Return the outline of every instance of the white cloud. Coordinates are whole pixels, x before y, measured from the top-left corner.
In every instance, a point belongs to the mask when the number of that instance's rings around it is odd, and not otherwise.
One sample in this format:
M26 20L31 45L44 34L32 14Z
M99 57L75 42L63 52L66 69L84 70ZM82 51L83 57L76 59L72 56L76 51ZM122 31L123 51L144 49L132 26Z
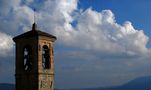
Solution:
M137 30L132 26L131 22L128 21L121 25L117 23L116 22L114 14L109 10L104 10L100 12L95 11L90 8L86 10L81 12L77 10L77 0L67 1L69 0L62 0L60 1L56 0L50 1L52 0L42 1L40 5L35 1L31 0L30 2L26 1L25 0L23 4L22 5L20 0L16 0L15 3L10 4L7 8L7 12L6 17L2 15L1 17L1 21L0 25L1 27L1 31L12 35L16 35L25 31L30 30L31 26L33 22L33 10L31 4L32 4L38 9L36 13L37 17L37 22L40 29L50 32L58 37L58 42L59 42L65 46L72 47L102 52L107 53L115 53L120 54L118 53L123 53L131 55L135 55L144 53L148 52L146 45L148 41L148 36L145 35L142 30ZM75 21L77 22L77 23L76 27L74 27L70 24ZM35 4L32 3L37 3L37 7ZM6 27L6 25L8 26L10 27Z
M0 57L13 55L9 53L13 50L12 49L14 44L12 40L12 37L4 33L1 33L0 31Z
M66 23L61 29L62 30L56 30L54 31L55 33L58 37L61 43L70 47L78 47L78 48L90 50L103 52L110 53L118 53L116 54L123 53L133 55L145 53L149 52L146 46L148 41L148 36L146 36L142 30L137 30L132 26L131 22L127 21L122 25L116 23L116 21L113 13L109 10L104 10L101 12L96 12L90 8L85 11L80 13L76 19L74 20L77 20L77 25L76 27L72 27L70 23L71 22ZM66 26L70 26L70 28L65 28Z
M7 0L3 0L2 3L1 16L0 17L1 22L0 24L1 28L1 32L4 32L11 35L16 35L25 31L30 30L31 26L33 22L33 10L31 4L32 4L38 9L36 13L37 17L37 22L40 28L43 30L50 32L58 37L58 42L59 42L65 46L72 47L80 48L83 49L97 51L107 53L115 53L120 54L118 53L123 53L131 55L135 55L144 53L148 52L148 48L146 46L148 42L148 38L149 37L144 34L143 30L137 30L132 26L131 22L127 21L122 25L116 23L115 17L111 10L104 10L100 12L95 11L90 8L84 11L82 11L76 12L78 11L77 6L77 0L58 0L47 0L41 1L41 4L38 4L38 2L31 0L30 2L26 1L25 0L23 4L21 4L22 0L16 0L12 3L7 5L8 1ZM77 22L75 27L70 24L75 21ZM37 3L37 7L35 4L32 3ZM5 15L2 14L3 12Z

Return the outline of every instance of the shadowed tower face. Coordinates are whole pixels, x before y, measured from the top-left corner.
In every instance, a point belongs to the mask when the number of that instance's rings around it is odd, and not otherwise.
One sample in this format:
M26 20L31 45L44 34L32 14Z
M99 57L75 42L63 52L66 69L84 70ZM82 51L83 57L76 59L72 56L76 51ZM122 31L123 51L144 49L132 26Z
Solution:
M53 48L53 44L56 39L56 37L47 33L40 31L36 29L36 24L34 23L31 31L29 31L13 38L13 39L16 44L16 68L15 72L16 80L16 90L54 90L54 57Z

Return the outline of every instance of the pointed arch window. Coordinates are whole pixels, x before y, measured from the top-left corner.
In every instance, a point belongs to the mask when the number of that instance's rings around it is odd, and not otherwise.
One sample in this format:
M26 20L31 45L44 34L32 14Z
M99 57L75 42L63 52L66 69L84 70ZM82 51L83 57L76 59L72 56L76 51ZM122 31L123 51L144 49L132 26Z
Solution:
M23 61L24 65L24 70L27 71L31 70L32 69L32 65L31 56L32 52L30 51L32 51L30 46L28 45L24 47L23 52L23 57L24 63Z
M44 69L49 69L50 67L50 50L47 45L44 45L42 49L42 65Z

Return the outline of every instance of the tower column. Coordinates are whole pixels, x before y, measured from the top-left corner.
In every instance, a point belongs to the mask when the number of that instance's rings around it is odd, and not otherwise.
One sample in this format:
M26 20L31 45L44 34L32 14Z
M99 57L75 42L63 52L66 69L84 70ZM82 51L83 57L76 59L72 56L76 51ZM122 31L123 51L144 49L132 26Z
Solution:
M56 37L52 35L41 31L36 29L36 24L34 23L31 31L29 31L13 38L13 39L16 44L16 63L15 68L16 86L16 90L54 90L54 63L53 46L54 42L56 39Z

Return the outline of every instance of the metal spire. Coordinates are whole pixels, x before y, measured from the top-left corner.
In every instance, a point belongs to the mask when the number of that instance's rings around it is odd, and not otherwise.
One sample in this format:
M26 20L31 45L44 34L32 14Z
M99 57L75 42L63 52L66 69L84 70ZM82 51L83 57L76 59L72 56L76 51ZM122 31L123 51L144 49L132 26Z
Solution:
M36 13L35 15L36 9L34 7L34 24L36 21Z
M36 14L35 13L36 9L34 7L34 22L32 26L32 30L36 30L37 29L36 20Z

